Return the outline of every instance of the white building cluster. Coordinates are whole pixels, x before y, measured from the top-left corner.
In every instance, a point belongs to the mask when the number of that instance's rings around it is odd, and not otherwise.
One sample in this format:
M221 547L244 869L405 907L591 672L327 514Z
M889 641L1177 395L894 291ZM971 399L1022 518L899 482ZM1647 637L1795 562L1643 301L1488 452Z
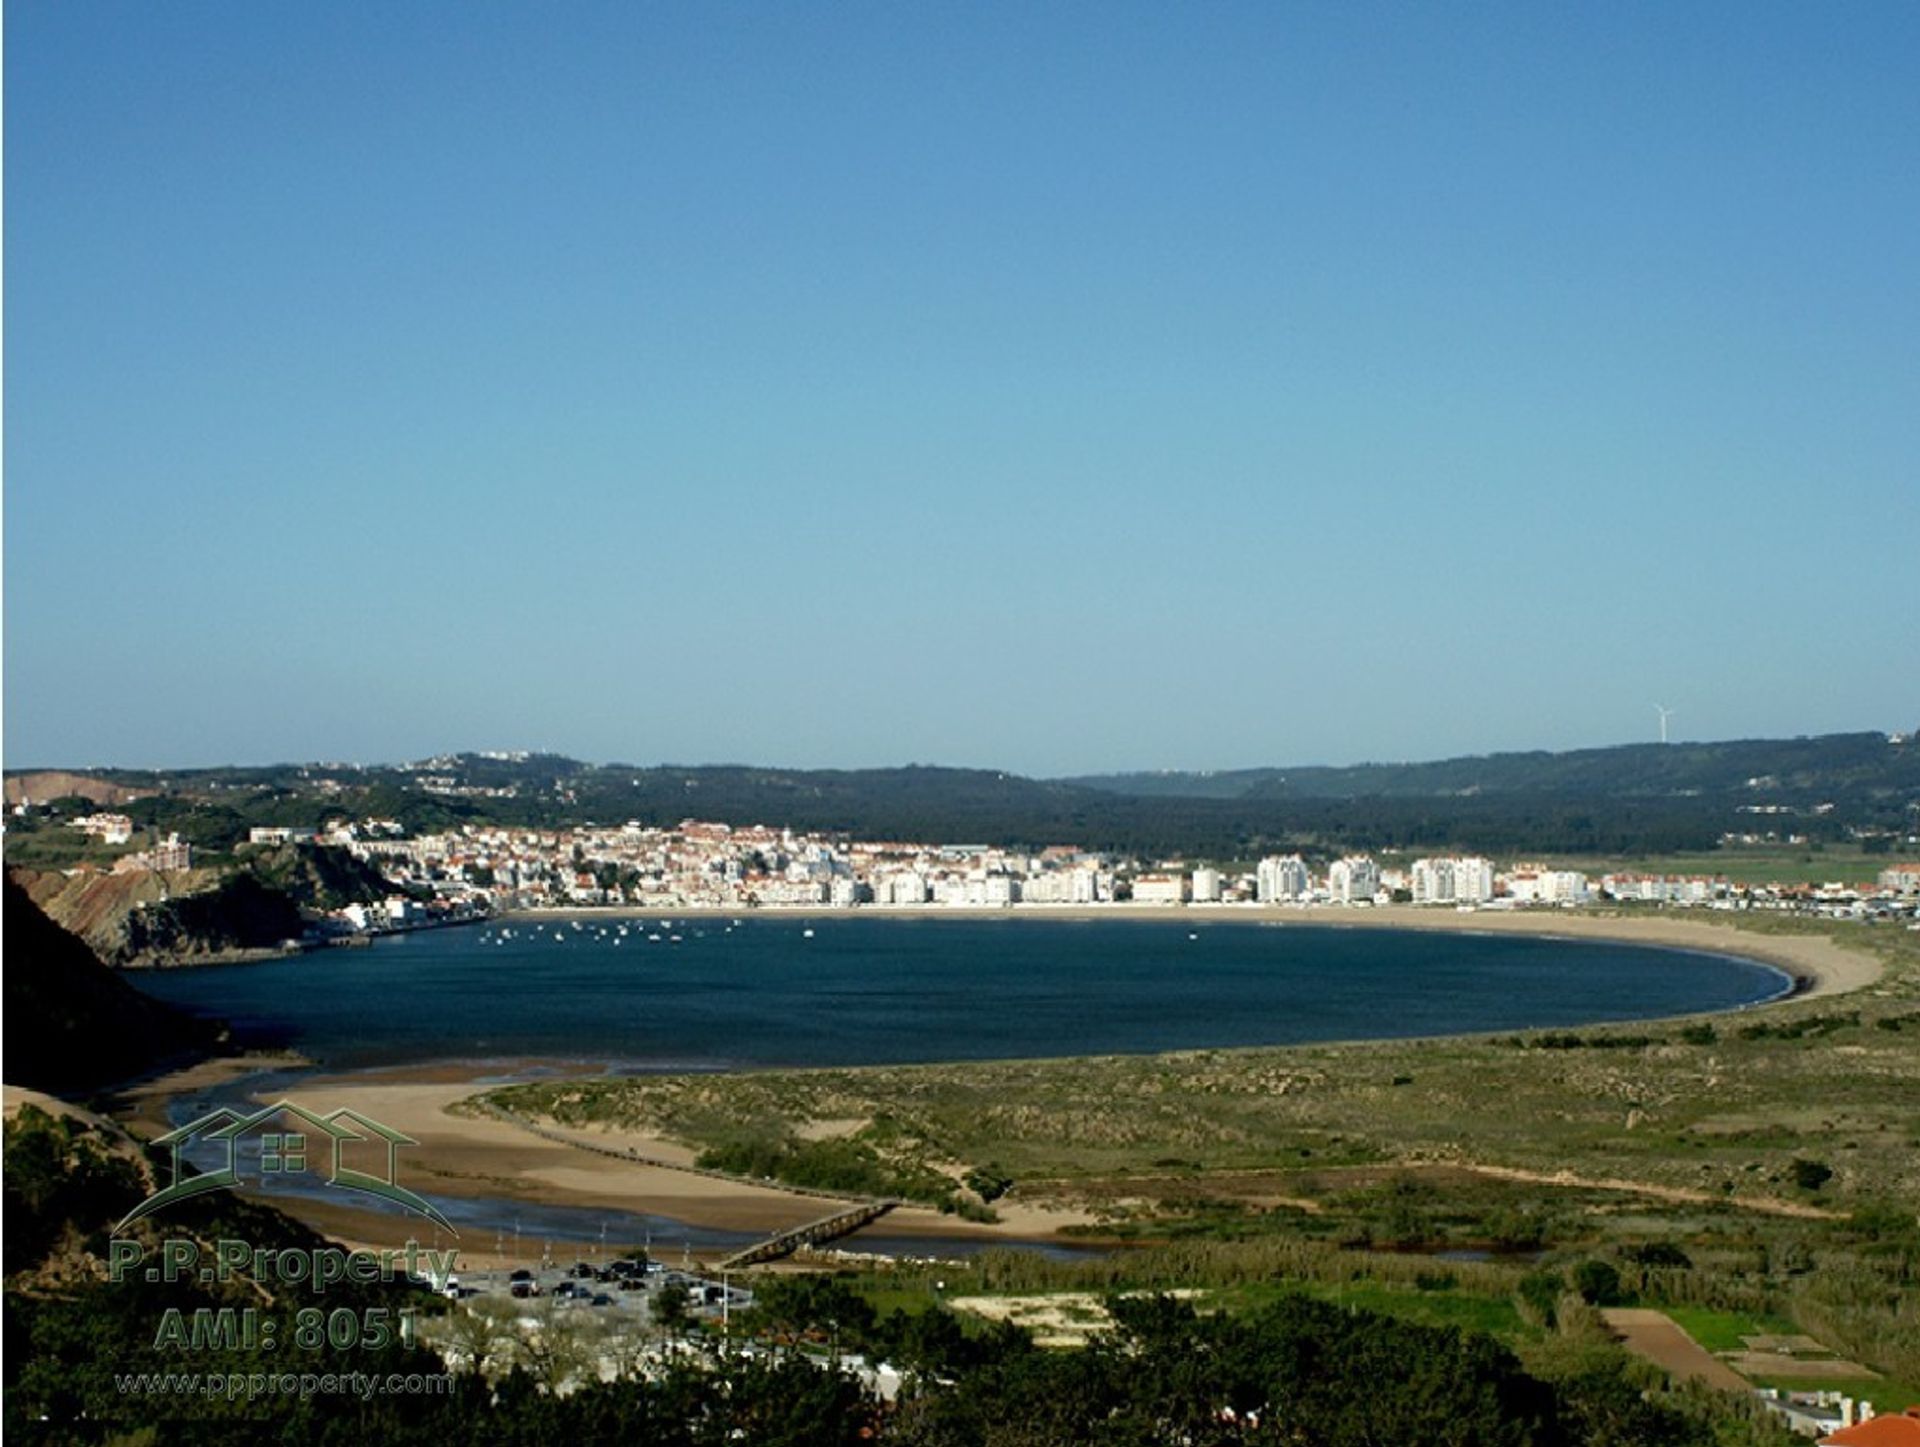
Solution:
M687 908L1029 908L1105 906L1232 908L1240 906L1364 908L1399 903L1454 909L1564 908L1593 903L1693 908L1912 913L1913 894L1899 895L1903 884L1920 891L1920 870L1896 865L1878 893L1835 886L1810 889L1732 885L1725 878L1609 873L1596 880L1578 871L1525 862L1501 869L1482 856L1435 855L1390 868L1361 853L1334 859L1319 873L1304 854L1270 855L1245 872L1172 860L1129 859L1062 846L1034 852L985 846L854 840L785 829L686 820L670 829L636 823L542 831L484 826L407 838L389 820L330 825L320 836L377 864L398 887L447 909L611 906L667 910ZM410 921L382 918L374 911L367 927L407 927Z
M169 833L165 839L154 844L149 848L126 855L114 861L113 872L117 874L134 873L146 871L161 872L185 871L192 867L192 847L175 833Z
M1536 864L1519 864L1504 874L1505 894L1517 904L1577 905L1589 902L1591 897L1590 883L1586 875L1575 871L1559 870Z
M130 841L135 830L131 817L121 814L98 812L73 819L70 826L99 840L106 845L119 845Z
M1386 870L1366 854L1337 858L1319 875L1302 854L1265 857L1248 874L1176 861L1141 862L1061 846L1034 853L980 846L858 841L758 826L736 826L689 820L671 829L641 825L530 831L469 825L458 832L397 839L384 829L331 826L322 836L376 862L399 882L429 885L439 895L483 897L494 907L620 904L639 907L970 907L1134 905L1381 905L1411 897L1414 903L1479 905L1510 893L1512 903L1570 904L1589 898L1586 876L1528 865L1499 877L1486 859L1441 857L1417 860L1408 871Z
M1061 846L1034 853L980 846L861 841L758 826L736 826L689 820L672 829L630 824L543 831L470 826L458 832L399 839L379 828L330 827L322 838L347 845L404 883L429 885L439 894L482 896L495 907L623 904L642 908L843 907L870 904L889 908L1132 905L1383 905L1397 900L1440 905L1574 904L1590 898L1586 875L1523 864L1504 877L1484 858L1437 857L1415 861L1408 871L1386 870L1366 854L1335 858L1320 875L1300 853L1263 858L1246 874L1173 860L1142 862Z

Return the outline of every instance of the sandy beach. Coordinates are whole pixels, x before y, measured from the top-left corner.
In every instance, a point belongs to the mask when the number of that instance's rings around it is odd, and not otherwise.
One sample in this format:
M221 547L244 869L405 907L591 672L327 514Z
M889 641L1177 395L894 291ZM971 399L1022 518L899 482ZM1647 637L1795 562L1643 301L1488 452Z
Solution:
M651 1214L731 1232L773 1234L834 1212L831 1199L688 1170L694 1153L680 1143L634 1133L596 1130L566 1133L591 1150L535 1134L506 1120L451 1109L501 1079L555 1071L552 1063L520 1060L438 1063L308 1078L297 1087L301 1101L331 1110L345 1105L404 1133L419 1144L405 1153L405 1178L416 1188L437 1194ZM1620 941L1742 957L1773 965L1795 978L1799 999L1863 988L1880 977L1878 961L1823 937L1755 934L1703 919L1477 911L1468 913L1396 907L1370 909L1110 906L1085 909L1038 907L1017 912L1023 918L1156 920L1197 926L1212 922L1529 934ZM884 1236L1016 1241L1039 1241L1094 1219L1086 1213L1006 1202L997 1225L970 1224L925 1208L898 1208L874 1229ZM169 1098L256 1071L300 1065L297 1055L214 1060L126 1091L116 1115L142 1135L160 1132ZM354 1244L396 1245L420 1232L418 1223L329 1201L295 1200L285 1208L317 1229ZM920 916L1008 916L1010 911L921 911ZM463 1243L473 1261L491 1250L489 1240ZM617 1159L601 1150L635 1151L655 1163ZM829 912L793 910L781 914L824 916ZM684 908L664 917L695 917ZM841 1244L858 1251L858 1235Z
M1483 910L1464 912L1396 905L1360 911L1328 906L1261 911L1258 917L1272 922L1344 927L1524 934L1667 947L1747 959L1774 966L1796 979L1796 999L1835 995L1867 987L1879 979L1884 968L1875 956L1840 945L1827 936L1760 934L1706 917L1683 917L1670 912L1647 916L1591 915L1559 912Z
M713 1229L768 1236L836 1212L835 1200L688 1170L695 1153L677 1143L635 1133L574 1132L588 1146L633 1150L671 1165L627 1161L554 1141L484 1114L453 1113L450 1108L501 1081L502 1062L446 1063L304 1079L294 1092L302 1104L329 1112L346 1106L412 1138L418 1145L403 1154L403 1181L431 1194L659 1215ZM929 1208L900 1207L875 1228L886 1236L1034 1241L1093 1218L1084 1213L1011 1206L994 1225L962 1222ZM410 1218L355 1208L349 1195L335 1200L277 1197L279 1209L330 1236L355 1246L398 1246L432 1228ZM164 1105L169 1095L207 1087L249 1073L236 1062L215 1060L142 1087L119 1114L124 1125L148 1138L165 1130ZM465 1245L463 1257L491 1256L492 1232ZM531 1232L521 1255L540 1250ZM672 1248L671 1233L662 1232L661 1245ZM857 1236L841 1244L858 1250Z

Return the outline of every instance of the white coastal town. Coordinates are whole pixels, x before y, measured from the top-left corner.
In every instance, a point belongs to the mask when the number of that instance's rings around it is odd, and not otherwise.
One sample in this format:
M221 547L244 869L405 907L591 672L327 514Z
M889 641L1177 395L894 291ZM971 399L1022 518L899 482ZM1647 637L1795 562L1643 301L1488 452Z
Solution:
M1341 907L1359 910L1395 904L1474 910L1562 908L1612 904L1714 910L1763 910L1876 920L1915 919L1920 906L1920 863L1895 864L1881 871L1876 885L1749 883L1723 875L1586 872L1533 862L1497 863L1479 856L1435 856L1401 860L1354 853L1318 864L1299 853L1261 858L1251 868L1176 860L1144 860L1063 845L1032 851L975 845L861 841L788 829L687 820L668 828L641 824L540 830L477 826L411 837L394 821L370 820L318 828L254 827L248 839L253 846L311 842L345 848L380 869L397 891L381 905L350 904L329 921L337 931L374 932L521 909L744 910L965 909ZM157 843L141 861L186 859L178 840Z

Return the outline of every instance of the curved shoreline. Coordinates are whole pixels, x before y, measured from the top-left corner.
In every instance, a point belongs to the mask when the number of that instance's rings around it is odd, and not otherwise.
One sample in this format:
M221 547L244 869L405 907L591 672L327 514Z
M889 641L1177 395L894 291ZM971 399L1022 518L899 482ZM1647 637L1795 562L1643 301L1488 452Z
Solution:
M441 1061L330 1073L320 1066L302 1087L325 1090L330 1104L347 1104L412 1136L424 1147L421 1163L427 1188L497 1202L509 1210L514 1200L640 1212L675 1218L695 1226L772 1233L819 1214L819 1202L767 1184L712 1180L665 1163L692 1152L670 1142L629 1137L622 1143L643 1146L658 1164L616 1161L524 1135L498 1122L452 1113L450 1107L498 1080L501 1062ZM1789 1000L1834 996L1871 985L1884 973L1880 960L1819 933L1762 935L1720 921L1587 915L1557 912L1447 911L1394 907L1359 910L1330 907L1234 908L1123 906L1081 908L1039 907L1017 910L755 910L756 917L997 918L1079 920L1127 919L1191 925L1214 923L1523 935L1591 942L1615 942L1712 955L1768 967L1792 982L1782 994L1735 1009L1769 1008ZM969 1226L926 1208L898 1211L877 1235L995 1241L1010 1245L1053 1240L1078 1214L1028 1207L997 1226ZM330 1233L380 1245L396 1224L387 1218L326 1203L290 1203L291 1212ZM140 1090L147 1124L164 1115L166 1097L190 1084L177 1077ZM737 911L621 911L660 918L737 917ZM540 917L587 917L612 911L551 911ZM559 1064L517 1058L522 1072Z
M1762 1008L1785 1000L1827 997L1867 987L1880 979L1884 968L1878 958L1835 942L1828 934L1760 934L1722 918L1681 918L1669 909L1645 916L1538 909L1459 909L1406 905L1354 907L1326 905L1119 905L920 906L760 906L748 909L696 905L665 909L620 906L508 911L495 919L781 919L998 920L1082 922L1127 921L1187 924L1247 924L1480 934L1505 934L1674 949L1768 966L1787 975L1795 984L1788 992L1738 1008Z

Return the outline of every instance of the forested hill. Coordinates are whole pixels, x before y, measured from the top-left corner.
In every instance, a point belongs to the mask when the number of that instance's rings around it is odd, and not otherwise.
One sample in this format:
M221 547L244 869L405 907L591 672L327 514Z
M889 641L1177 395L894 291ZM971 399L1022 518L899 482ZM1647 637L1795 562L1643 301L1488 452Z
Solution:
M1542 751L1469 756L1427 762L1367 763L1350 766L1266 767L1214 772L1162 771L1080 776L1062 782L1126 796L1234 799L1410 797L1444 798L1493 793L1526 793L1621 799L1706 795L1746 801L1809 802L1868 801L1883 794L1911 798L1920 793L1920 742L1895 742L1877 731L1795 739L1628 745L1554 753Z
M530 828L629 821L666 826L688 818L834 832L870 839L1039 846L1063 844L1149 856L1243 858L1274 849L1469 849L1504 852L1626 855L1713 848L1726 834L1759 833L1826 841L1856 838L1889 849L1920 817L1920 746L1878 733L1795 740L1632 746L1557 754L1510 754L1418 764L1255 770L1218 774L1140 774L1043 781L997 771L920 767L855 770L795 770L735 765L670 766L591 765L552 754L453 754L404 765L309 764L154 773L111 769L94 774L140 796L117 806L146 831L176 830L203 849L231 850L254 824L322 825L331 820L391 819L413 833L482 822ZM85 799L41 801L31 784L46 773L9 777L39 807L10 831L9 852L53 848L50 832L65 815L98 807Z

